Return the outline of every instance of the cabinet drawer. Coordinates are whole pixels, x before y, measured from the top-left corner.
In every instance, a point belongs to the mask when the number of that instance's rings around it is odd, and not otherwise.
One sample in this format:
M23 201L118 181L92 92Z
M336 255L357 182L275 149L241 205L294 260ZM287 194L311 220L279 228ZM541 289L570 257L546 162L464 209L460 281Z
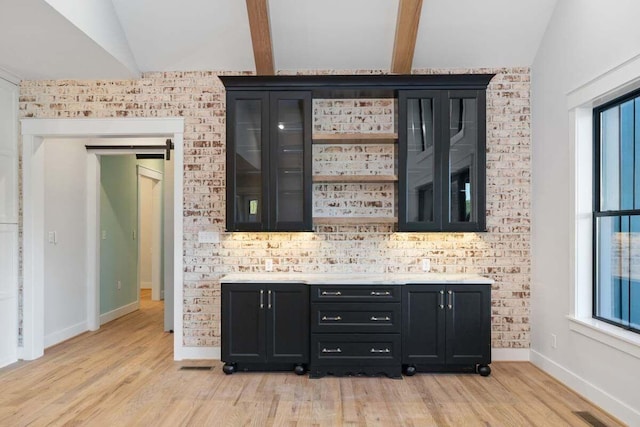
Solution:
M355 333L362 332L385 333L400 333L401 327L401 303L367 303L363 304L349 303L313 303L311 308L312 312L312 321L311 328L312 332L337 333Z
M343 366L364 365L368 366L381 365L399 364L401 357L401 343L400 334L312 334L312 340L311 363L317 365L336 365Z
M381 285L323 285L321 286L312 286L312 301L334 301L357 302L365 301L394 302L400 302L401 298L401 286Z

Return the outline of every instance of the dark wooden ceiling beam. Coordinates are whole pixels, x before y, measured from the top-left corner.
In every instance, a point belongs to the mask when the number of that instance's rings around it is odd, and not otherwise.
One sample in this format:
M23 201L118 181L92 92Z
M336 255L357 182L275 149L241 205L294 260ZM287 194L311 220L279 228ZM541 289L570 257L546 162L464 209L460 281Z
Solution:
M274 75L274 66L271 35L267 0L246 0L252 42L257 75Z
M391 73L402 74L407 74L411 73L417 35L422 6L422 0L399 0L399 3L395 36L391 69Z

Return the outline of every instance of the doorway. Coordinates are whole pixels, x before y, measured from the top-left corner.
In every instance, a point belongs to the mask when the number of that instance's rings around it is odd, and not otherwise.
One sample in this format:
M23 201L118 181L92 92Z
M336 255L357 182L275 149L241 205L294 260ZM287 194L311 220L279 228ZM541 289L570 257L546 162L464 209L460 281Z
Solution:
M46 138L54 138L149 137L172 137L175 148L172 154L174 172L172 181L173 197L166 202L172 205L170 222L173 234L171 255L172 261L168 267L173 283L181 284L183 271L182 228L183 136L184 118L166 119L22 119L23 149L23 216L24 220L23 249L24 282L23 291L23 346L20 350L20 359L30 360L42 356L44 349L44 303L45 277L44 270L45 228L44 197L45 180L44 173ZM87 184L86 207L87 216L86 231L87 241L85 257L87 329L94 330L99 327L99 299L98 295L99 271L97 264L99 248L99 228L96 222L99 196L99 167L98 154L86 153L86 180ZM174 322L174 359L181 360L186 356L182 343L182 286L170 286L167 282L166 303L171 306Z
M162 202L162 193L163 175L162 171L138 163L137 167L138 181L138 230L139 234L138 259L138 282L141 290L149 289L151 293L151 300L158 301L164 299L162 255L163 251Z

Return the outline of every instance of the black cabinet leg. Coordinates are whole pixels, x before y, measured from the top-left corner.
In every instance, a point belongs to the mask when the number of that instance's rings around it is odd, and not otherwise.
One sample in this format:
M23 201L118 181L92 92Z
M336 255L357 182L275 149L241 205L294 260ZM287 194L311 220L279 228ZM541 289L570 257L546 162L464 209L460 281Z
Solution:
M299 364L294 367L294 373L297 375L301 375L305 374L306 370L304 366Z
M484 377L489 376L491 372L491 368L487 365L479 365L477 369L478 373L482 376Z
M405 367L404 372L406 376L411 376L415 375L416 371L416 367L412 365L408 365L406 366Z
M230 363L225 363L222 369L224 373L228 375L233 374L236 370L236 368L234 364Z

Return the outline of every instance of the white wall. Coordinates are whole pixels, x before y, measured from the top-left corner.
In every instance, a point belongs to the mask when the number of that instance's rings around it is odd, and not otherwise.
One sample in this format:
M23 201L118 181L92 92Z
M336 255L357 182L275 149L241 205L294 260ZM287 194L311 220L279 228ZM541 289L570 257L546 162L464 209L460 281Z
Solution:
M18 142L17 131L18 123L17 112L18 90L16 86L0 78L0 331L0 368L17 360L18 336L18 225Z
M640 425L640 394L637 389L640 378L640 359L570 329L572 323L566 316L574 314L573 231L577 221L573 203L577 193L573 183L575 131L575 122L568 106L568 94L590 84L601 75L619 67L640 54L640 26L637 21L640 14L640 3L636 0L618 0L614 2L595 0L561 0L557 5L532 67L533 169L532 230L532 361L630 425ZM581 276L578 285L587 289L591 286L590 276ZM590 189L591 181L576 183L579 189ZM552 334L557 337L557 348L552 347Z
M55 344L87 330L87 310L86 255L87 251L86 220L86 174L87 154L83 144L76 140L55 140L49 139L44 141L45 157L45 234L42 238L49 242L49 232L56 232L56 243L45 243L44 259L44 325L45 347Z

